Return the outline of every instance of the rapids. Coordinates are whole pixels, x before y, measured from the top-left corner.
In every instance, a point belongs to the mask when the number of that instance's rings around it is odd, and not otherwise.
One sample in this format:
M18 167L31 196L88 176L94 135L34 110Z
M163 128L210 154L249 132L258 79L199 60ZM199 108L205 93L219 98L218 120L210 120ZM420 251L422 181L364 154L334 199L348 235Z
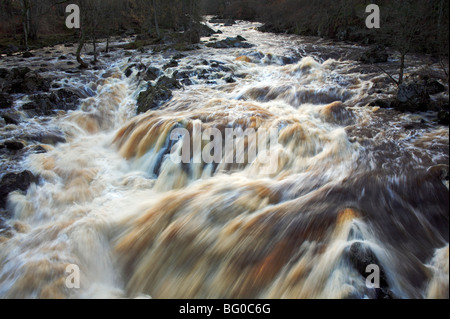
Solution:
M227 83L225 71L213 81L191 76L192 85L173 91L173 98L159 108L136 116L136 99L145 86L136 68L128 78L123 73L133 62L161 68L171 59L166 53L137 53L131 58L118 57L106 70L93 71L85 78L60 79L64 85L85 86L94 93L84 100L78 110L62 114L44 123L30 122L25 129L56 127L64 132L66 143L45 147L49 152L29 155L20 165L40 177L40 182L31 186L26 194L16 192L9 195L8 207L13 213L10 235L0 237L0 298L305 298L448 298L449 268L448 182L442 179L441 168L448 164L448 128L431 123L426 114L410 115L366 105L382 75L369 76L359 71L356 61L325 58L321 50L344 52L348 47L323 43L323 48L302 37L259 33L256 23L240 22L232 27L221 27L220 39L240 34L256 47L252 48L215 49L206 47L185 53L178 66L164 71L169 77L174 71L204 68L202 60L213 60L230 69L236 76L236 83ZM267 174L259 160L237 164L175 163L170 160L170 133L179 126L191 132L195 126L206 128L277 128L279 141L272 150L277 159ZM381 289L366 287L365 260L381 269ZM66 266L78 264L81 276L79 290L66 287ZM236 58L245 55L251 60Z

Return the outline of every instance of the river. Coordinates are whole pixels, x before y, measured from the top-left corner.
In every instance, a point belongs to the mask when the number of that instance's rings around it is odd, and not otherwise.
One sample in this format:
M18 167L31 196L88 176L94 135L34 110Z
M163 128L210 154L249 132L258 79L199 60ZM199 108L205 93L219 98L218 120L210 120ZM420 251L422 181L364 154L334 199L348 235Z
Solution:
M133 63L161 68L172 59L168 53L145 52L122 58L117 50L106 69L86 71L85 76L58 79L63 86L89 87L92 96L84 99L79 109L46 120L32 119L21 130L44 130L54 126L63 132L67 142L47 147L47 152L27 156L19 165L40 177L40 182L31 186L26 193L15 192L10 195L8 205L15 215L7 222L13 226L13 235L0 241L0 298L416 298L448 297L449 220L448 181L442 180L440 170L448 164L448 127L433 124L426 114L408 114L366 105L377 93L374 89L384 76L364 73L355 61L335 58L354 45L336 45L291 35L277 35L256 31L257 23L241 22L231 27L219 27L224 32L216 38L242 36L256 47L219 49L205 47L184 53L177 67L165 69L168 77L176 71L189 71L192 84L173 91L173 98L161 107L136 116L136 100L145 86L136 67L128 77L123 72ZM195 127L203 130L216 128L223 133L226 128L276 129L278 140L271 153L276 158L267 173L258 156L254 162L205 164L192 161L199 154L194 147L191 163L176 163L169 157L170 135L175 128L183 128L192 133ZM80 271L80 288L70 288L67 284L67 265L76 265ZM367 285L367 265L375 265L379 271L379 289ZM215 78L204 78L213 63L218 69ZM234 74L234 84L224 80L230 72ZM249 143L246 139L244 153L249 154ZM249 60L235 60L244 54Z

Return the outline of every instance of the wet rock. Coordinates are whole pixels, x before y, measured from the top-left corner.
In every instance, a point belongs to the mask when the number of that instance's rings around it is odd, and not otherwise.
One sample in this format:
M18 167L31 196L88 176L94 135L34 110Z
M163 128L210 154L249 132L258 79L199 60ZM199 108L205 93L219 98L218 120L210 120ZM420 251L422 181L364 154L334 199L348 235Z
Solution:
M233 38L231 37L227 37L226 39L219 41L206 44L207 47L216 48L220 49L221 48L250 48L254 46L254 45L247 42L246 43L246 39L241 36L238 36Z
M180 60L186 57L186 55L179 53L175 55L172 57L172 61L173 60L175 61Z
M0 182L0 208L5 208L6 203L8 195L12 192L17 190L26 191L31 184L37 182L38 179L29 171L27 170L19 173L9 173L3 176Z
M163 66L163 70L165 70L169 68L177 67L178 66L178 62L177 61L172 59L170 62Z
M32 102L26 104L22 106L22 109L25 110L28 115L31 116L51 115L55 113L55 110L74 110L78 108L80 99L87 97L85 94L74 89L65 88L61 88L52 92L51 94L38 94L32 97Z
M145 65L144 65L141 63L134 63L130 65L129 65L125 71L124 73L126 77L129 77L133 73L133 69L136 69L140 71L145 69Z
M450 122L449 113L449 111L447 110L441 110L443 111L439 111L438 116L437 114L438 123L443 125L447 125L448 126Z
M209 37L217 33L218 32L214 30L208 26L202 23L200 23L198 29L200 30L199 32L201 37Z
M181 88L182 86L174 77L170 78L163 75L158 81L155 86L150 86L147 90L140 93L137 102L138 107L137 109L137 113L143 113L151 109L155 109L159 107L162 103L166 102L172 98L172 90Z
M133 72L132 68L128 68L124 71L126 72L124 73L126 77L130 77Z
M361 54L359 61L365 63L371 63L369 64L387 62L389 56L387 52L385 47L378 45L370 48Z
M8 94L4 93L0 93L0 109L4 109L12 107L13 103L13 100Z
M219 16L215 16L209 20L209 23L218 24L223 24L227 26L231 26L235 24L236 22L232 19L226 18Z
M163 72L159 69L155 67L148 67L148 68L145 74L144 79L148 81L153 81L155 80L163 74Z
M41 133L25 136L25 139L37 142L44 144L53 145L55 145L59 143L65 143L66 141L62 133L58 132L41 132Z
M8 141L4 142L4 145L10 150L11 150L15 151L23 149L25 146L23 142L12 140L13 141Z
M25 104L22 107L22 108L28 116L32 117L34 116L38 116L51 115L55 113L53 112L55 103L50 96L40 95L38 95L33 97L33 101Z
M236 81L232 76L228 76L224 79L226 83L235 83Z
M429 82L427 80L426 85L426 90L429 95L434 95L440 93L445 92L445 86L438 81L436 80Z
M172 94L171 90L164 89L157 87L151 87L145 91L141 92L137 100L137 106L138 104L137 112L138 114L147 112L149 110L158 108L162 102L168 101L172 98Z
M75 89L65 88L60 89L56 90L50 95L54 97L55 103L54 108L60 110L66 110L64 111L72 110L76 110L80 103L80 99L87 98L86 94Z
M157 83L156 86L160 88L171 89L171 90L175 89L179 89L182 87L178 81L173 77L170 78L166 76L164 76L160 78Z
M370 103L369 106L377 106L381 108L390 108L391 106L391 101L387 99L385 100L379 99Z
M1 116L4 120L6 124L17 125L21 122L21 117L19 113L15 111L11 112L9 112L1 114Z
M33 93L39 91L47 91L50 89L50 85L49 80L45 79L35 72L30 70L28 67L21 67L17 68L14 68L6 74L4 78L3 87L2 91L9 94L18 93Z
M30 58L35 56L30 52L28 50L26 53L25 51L22 55L23 58Z
M399 87L396 99L391 103L392 107L393 107L402 112L420 112L427 111L430 103L430 97L425 86L415 83L402 83Z
M348 258L350 263L355 269L363 278L367 278L370 272L366 272L367 266L371 265L375 265L379 267L380 271L380 288L375 288L375 298L380 299L391 299L393 295L389 288L384 270L382 269L378 260L369 245L363 242L358 241L352 244L348 252Z

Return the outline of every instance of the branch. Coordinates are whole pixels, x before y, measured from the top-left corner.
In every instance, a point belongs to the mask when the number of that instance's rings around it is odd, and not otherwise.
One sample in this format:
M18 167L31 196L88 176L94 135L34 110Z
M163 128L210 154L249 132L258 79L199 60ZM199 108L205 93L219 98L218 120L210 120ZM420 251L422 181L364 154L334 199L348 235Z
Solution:
M397 87L401 84L400 83L392 77L389 73L379 66L378 65L374 65L378 68L384 73L395 83Z

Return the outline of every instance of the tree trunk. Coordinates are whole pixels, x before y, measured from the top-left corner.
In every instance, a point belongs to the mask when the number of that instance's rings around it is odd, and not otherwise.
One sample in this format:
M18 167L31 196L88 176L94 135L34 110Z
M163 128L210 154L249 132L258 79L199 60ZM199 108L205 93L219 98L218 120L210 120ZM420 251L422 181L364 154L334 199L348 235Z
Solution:
M160 36L160 32L158 22L157 15L156 0L153 0L153 4L154 18L155 27L158 39L159 38L162 36Z
M399 85L403 83L404 72L405 62L405 57L406 53L401 53L401 57L400 68L398 84Z
M94 59L93 63L96 64L97 62L97 53L96 40L96 36L94 31L93 36L93 49Z
M108 53L109 51L109 47L110 37L108 34L106 42L106 47L105 52Z
M81 68L88 68L88 65L82 60L81 55L81 51L84 45L85 39L84 31L82 30L81 29L81 34L78 46L76 53L76 57L77 61L80 65Z
M29 49L28 42L29 38L30 28L30 4L29 0L22 0L22 5L23 9L22 16L23 20L24 40L24 44L27 52Z

